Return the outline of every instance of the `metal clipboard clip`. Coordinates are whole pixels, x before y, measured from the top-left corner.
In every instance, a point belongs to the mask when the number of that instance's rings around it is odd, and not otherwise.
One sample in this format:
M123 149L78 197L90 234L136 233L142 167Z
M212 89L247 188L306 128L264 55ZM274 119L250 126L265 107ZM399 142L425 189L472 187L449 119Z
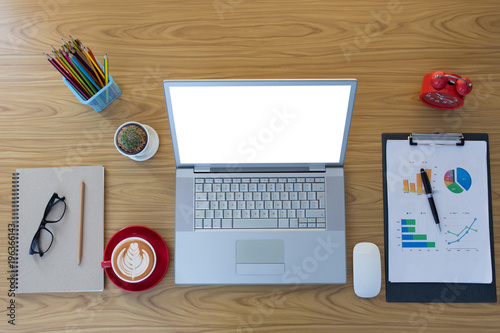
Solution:
M447 145L464 146L464 138L463 134L440 134L434 133L436 134L410 134L408 138L410 145Z

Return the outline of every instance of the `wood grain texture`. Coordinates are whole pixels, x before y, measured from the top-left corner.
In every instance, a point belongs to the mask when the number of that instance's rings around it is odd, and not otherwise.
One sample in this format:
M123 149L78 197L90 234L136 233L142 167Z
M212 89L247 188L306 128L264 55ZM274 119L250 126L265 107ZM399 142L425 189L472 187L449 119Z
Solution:
M374 242L383 250L383 218L381 132L485 132L490 134L492 195L495 228L500 207L500 109L500 8L495 0L461 1L381 1L225 0L159 1L5 0L0 3L0 199L0 215L3 222L0 232L0 331L5 332L347 332L448 332L495 331L500 327L500 306L496 304L397 304L385 302L385 289L374 300L355 297L352 284L352 247L360 241ZM296 286L175 286L174 281L174 191L175 167L161 81L166 79L347 78L358 78L359 84L346 161L346 198L348 283L344 285ZM7 226L10 221L10 177L15 168L87 165L105 165L105 241L125 225L142 224L157 230L167 242L172 260L166 276L153 290L137 294L127 293L117 288L106 277L104 293L16 295L16 326L8 324L9 288L7 269ZM62 83L61 78L41 54L70 36L83 40L99 59L108 54L111 74L122 90L122 95L100 114L80 104ZM456 111L441 111L426 107L418 99L423 75L434 70L445 70L469 77L475 85L463 108ZM119 154L112 143L115 128L131 119L152 126L160 135L160 150L150 161L137 163ZM499 245L500 233L495 232L495 244Z

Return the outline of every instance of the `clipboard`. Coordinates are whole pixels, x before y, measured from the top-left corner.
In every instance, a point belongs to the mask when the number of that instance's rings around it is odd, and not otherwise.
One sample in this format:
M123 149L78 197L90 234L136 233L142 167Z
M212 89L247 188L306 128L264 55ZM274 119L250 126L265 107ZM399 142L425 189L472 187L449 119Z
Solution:
M436 134L382 133L383 155L384 232L385 254L386 302L497 302L495 275L493 227L488 134L476 133L451 134ZM421 168L429 174L440 221L441 231L436 227L422 183L417 174ZM477 208L473 208L476 200L481 200Z

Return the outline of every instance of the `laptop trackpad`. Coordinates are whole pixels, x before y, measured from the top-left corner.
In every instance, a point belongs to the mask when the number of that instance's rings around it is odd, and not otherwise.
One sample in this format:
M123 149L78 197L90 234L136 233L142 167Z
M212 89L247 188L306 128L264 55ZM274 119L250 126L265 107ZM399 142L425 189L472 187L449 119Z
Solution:
M236 271L238 275L280 275L284 274L284 240L240 240L236 242Z

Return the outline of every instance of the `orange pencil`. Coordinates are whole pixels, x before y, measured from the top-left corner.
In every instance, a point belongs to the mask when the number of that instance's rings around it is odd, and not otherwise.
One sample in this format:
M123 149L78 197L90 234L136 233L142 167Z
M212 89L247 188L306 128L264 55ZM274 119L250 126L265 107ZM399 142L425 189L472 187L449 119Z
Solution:
M97 65L98 63L92 52L89 47L86 47L87 50L91 57L92 60L93 58L94 63L103 77L104 79L104 73L101 68L101 67Z
M83 55L84 54L87 60L92 67L96 73L100 73L99 72L95 66L92 59L84 47Z
M98 68L99 66L96 65L88 52L87 48L85 46L84 50L84 54L87 58L90 63L92 64L93 68L95 68L96 74L97 72L100 76L101 74Z

